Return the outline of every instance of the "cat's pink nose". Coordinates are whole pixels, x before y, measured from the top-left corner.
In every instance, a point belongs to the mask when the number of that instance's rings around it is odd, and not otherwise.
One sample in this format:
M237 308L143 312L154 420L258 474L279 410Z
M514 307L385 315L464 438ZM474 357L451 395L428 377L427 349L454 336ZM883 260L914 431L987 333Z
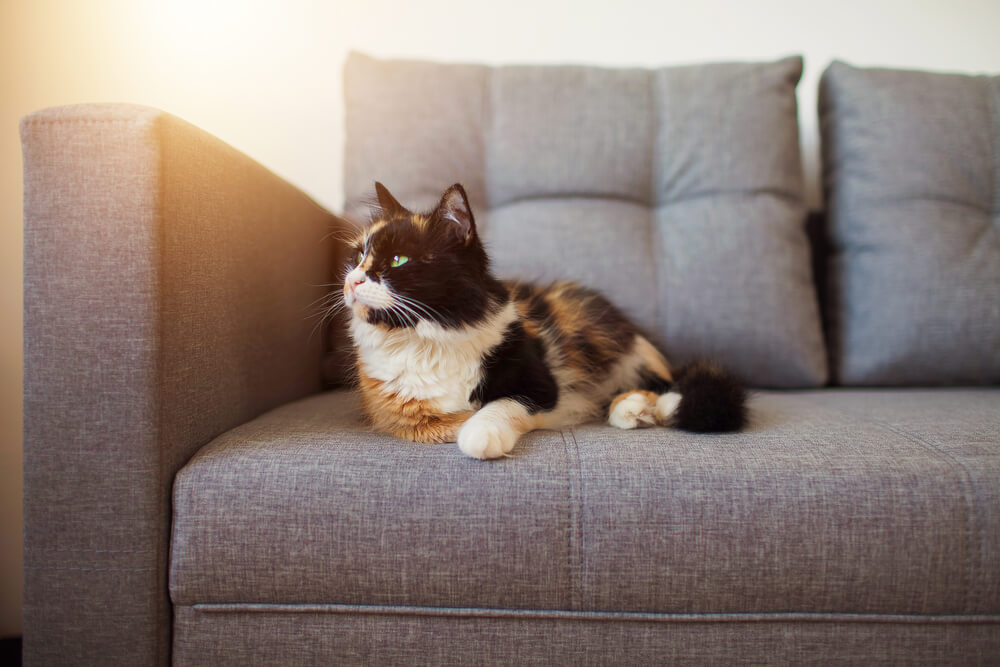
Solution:
M366 277L363 275L352 275L347 277L347 281L349 288L352 291L359 285L366 281Z

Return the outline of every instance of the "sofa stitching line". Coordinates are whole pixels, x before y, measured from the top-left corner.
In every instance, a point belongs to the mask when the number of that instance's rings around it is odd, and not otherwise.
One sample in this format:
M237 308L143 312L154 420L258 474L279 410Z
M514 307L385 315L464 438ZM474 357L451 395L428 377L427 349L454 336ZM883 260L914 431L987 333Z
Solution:
M922 444L927 448L937 453L940 458L946 461L955 472L966 503L966 531L970 543L966 574L968 578L967 591L969 602L975 608L981 608L981 592L984 587L978 584L984 572L982 565L984 544L982 537L982 527L979 519L981 512L971 474L965 464L949 453L921 437L885 422L880 423L890 430Z
M684 613L660 612L625 612L582 610L455 607L410 606L404 605L357 605L332 603L302 604L224 602L220 603L196 603L177 607L203 614L269 614L297 614L308 613L398 616L468 617L508 619L515 618L543 618L560 620L638 622L739 622L773 623L777 622L876 623L909 624L1000 624L1000 615L982 614L880 614L821 612L726 612Z
M575 429L569 428L569 434L574 446L575 464L577 479L577 505L578 509L577 520L577 560L578 566L577 570L578 586L575 595L579 598L583 590L586 577L586 535L583 524L584 494L583 476L580 453L580 447L575 435ZM578 607L583 607L583 600L578 598Z
M25 565L24 570L53 571L74 571L97 572L148 572L156 570L156 565L152 564L147 566L137 567L83 567L71 566L49 565Z
M37 552L76 553L123 553L142 554L146 555L155 553L155 550L143 549L98 549L76 548L52 547L26 547L24 551L31 552Z
M566 557L567 569L567 579L570 594L569 605L570 609L576 609L580 608L578 577L580 560L577 556L579 548L579 541L578 528L579 524L578 493L574 483L574 460L565 431L561 430L560 434L563 441L566 458L566 483L568 528L567 533L567 553Z
M867 214L871 211L879 211L883 209L916 202L937 204L962 208L986 216L993 216L993 209L992 205L984 206L979 203L967 201L959 198L940 195L903 195L891 197L871 198L865 200L859 200L855 205L859 214Z
M855 418L882 427L921 445L933 455L944 463L952 470L965 501L966 510L965 530L969 546L965 571L966 581L967 606L979 607L979 586L980 568L972 554L978 554L981 559L983 544L978 518L979 510L969 471L963 464L951 455L937 446L911 432L906 431L887 422L846 408L838 408L838 411L849 414Z
M671 208L675 205L721 196L728 197L754 197L767 196L791 204L804 206L802 198L793 193L777 187L755 187L751 188L713 188L679 195L672 198L659 200L652 204L632 196L615 193L593 193L564 190L517 195L492 203L489 210L507 207L527 202L570 199L591 200L605 200L618 203L623 203L654 211Z

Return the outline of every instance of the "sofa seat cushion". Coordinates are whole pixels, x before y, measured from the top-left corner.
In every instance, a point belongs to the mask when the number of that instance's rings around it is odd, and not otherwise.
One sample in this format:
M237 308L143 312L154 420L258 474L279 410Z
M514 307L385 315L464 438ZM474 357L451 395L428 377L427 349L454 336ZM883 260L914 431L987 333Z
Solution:
M695 435L662 428L624 432L599 424L528 434L509 458L487 463L466 458L453 446L417 445L370 432L361 422L355 394L343 391L323 394L281 407L227 433L204 447L175 478L170 590L175 605L217 604L350 605L665 613L798 613L996 615L1000 608L1000 391L995 389L764 391L753 396L751 428L739 434Z

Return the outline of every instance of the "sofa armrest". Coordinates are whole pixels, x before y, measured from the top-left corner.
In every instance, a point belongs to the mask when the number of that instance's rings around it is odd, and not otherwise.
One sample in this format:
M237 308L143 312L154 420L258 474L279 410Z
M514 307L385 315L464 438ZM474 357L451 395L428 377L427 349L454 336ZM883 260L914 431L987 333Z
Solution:
M319 390L325 339L308 310L330 279L337 219L295 188L220 141L163 111L126 105L85 105L45 110L24 118L21 126L24 166L25 281L24 310L24 495L25 551L24 650L28 664L166 664L169 660L171 613L167 590L167 555L170 536L170 490L176 470L208 440L272 407Z

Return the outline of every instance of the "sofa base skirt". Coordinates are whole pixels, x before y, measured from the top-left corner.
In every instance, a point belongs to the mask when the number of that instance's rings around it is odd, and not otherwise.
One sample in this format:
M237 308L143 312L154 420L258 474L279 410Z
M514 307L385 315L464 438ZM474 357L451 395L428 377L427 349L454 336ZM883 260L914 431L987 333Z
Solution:
M1000 616L916 616L825 614L644 614L327 605L276 605L212 604L175 607L173 658L174 665L477 664L572 664L577 665L691 663L793 663L852 664L932 662L938 664L982 664L1000 661Z

